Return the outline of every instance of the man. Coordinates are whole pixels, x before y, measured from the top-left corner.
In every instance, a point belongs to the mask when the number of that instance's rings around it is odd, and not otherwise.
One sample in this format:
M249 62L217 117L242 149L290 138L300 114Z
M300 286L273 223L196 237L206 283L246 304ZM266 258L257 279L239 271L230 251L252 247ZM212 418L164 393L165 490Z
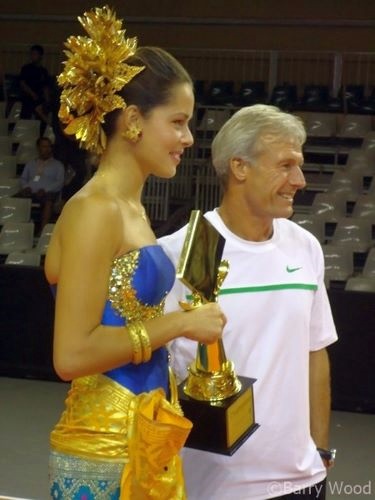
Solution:
M43 47L39 45L33 45L30 49L30 56L31 62L22 67L20 75L20 86L22 93L22 105L21 118L28 119L33 117L34 113L36 118L42 120L45 126L48 121L48 108L50 97L50 78L47 69L42 66L42 60L44 53Z
M65 172L63 164L53 157L52 146L50 139L43 137L37 140L38 155L37 159L29 161L25 166L21 176L21 180L22 190L17 195L23 197L31 197L33 201L41 205L41 216L40 231L49 222L52 216L53 205L58 198L64 184L64 176Z
M322 250L314 236L288 219L293 213L293 199L297 191L306 185L301 168L303 163L302 146L306 137L304 127L298 118L268 105L254 105L240 110L225 123L212 143L212 161L223 188L223 198L219 208L204 215L226 239L223 258L229 260L230 268L222 288L219 302L228 320L223 337L227 358L233 361L238 374L255 378L254 391L256 420L261 426L231 457L186 448L183 455L189 500L263 500L268 498L325 499L326 468L332 465L328 437L330 406L329 363L325 347L337 339L336 333L324 283L324 266ZM179 338L171 346L173 365L181 381L187 374L186 367L195 359L196 343ZM186 231L186 226L172 235L164 237L160 241L174 262L178 261ZM178 300L186 300L189 291L177 282L166 304L168 310L178 308Z

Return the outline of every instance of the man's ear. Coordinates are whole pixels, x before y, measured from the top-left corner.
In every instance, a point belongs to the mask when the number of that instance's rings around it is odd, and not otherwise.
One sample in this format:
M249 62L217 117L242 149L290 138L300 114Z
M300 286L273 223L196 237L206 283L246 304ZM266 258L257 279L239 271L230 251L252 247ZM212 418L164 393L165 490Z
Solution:
M246 179L247 171L247 165L245 161L243 159L239 158L231 158L230 163L230 168L233 175L240 182L245 180Z

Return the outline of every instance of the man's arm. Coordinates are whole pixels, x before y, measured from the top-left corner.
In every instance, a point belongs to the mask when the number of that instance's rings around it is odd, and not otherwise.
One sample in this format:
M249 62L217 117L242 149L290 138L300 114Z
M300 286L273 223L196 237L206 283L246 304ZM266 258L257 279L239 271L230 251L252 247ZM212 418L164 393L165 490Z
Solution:
M329 432L331 405L330 376L330 368L328 354L326 349L319 350L310 352L310 427L312 437L317 447L327 449L329 442Z

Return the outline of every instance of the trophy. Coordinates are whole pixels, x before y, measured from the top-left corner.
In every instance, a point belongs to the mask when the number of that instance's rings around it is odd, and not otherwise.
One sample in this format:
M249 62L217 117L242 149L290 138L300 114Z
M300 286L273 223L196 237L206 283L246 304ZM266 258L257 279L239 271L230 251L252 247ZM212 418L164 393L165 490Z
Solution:
M253 384L257 379L236 376L233 363L226 358L223 342L220 338L213 344L198 343L195 361L188 368L188 378L178 386L180 404L186 417L194 423L185 446L226 455L232 455L259 426L255 421L254 410ZM204 218L199 210L192 210L185 239L178 265L176 275L191 291L191 302L180 302L181 307L187 311L209 302L217 301L221 286L229 270L229 262L222 259L225 238Z

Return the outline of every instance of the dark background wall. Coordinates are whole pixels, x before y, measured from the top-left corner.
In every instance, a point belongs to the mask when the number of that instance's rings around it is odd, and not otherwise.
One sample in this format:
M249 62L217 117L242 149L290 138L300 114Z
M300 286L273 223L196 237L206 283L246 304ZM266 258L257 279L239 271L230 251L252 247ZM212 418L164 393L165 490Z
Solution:
M138 35L141 44L154 44L171 47L264 49L365 51L374 50L375 2L371 0L293 0L193 0L182 2L171 0L138 0L133 2L114 0L109 4L114 6L119 16L125 17L129 35ZM85 0L77 1L69 0L53 2L49 0L19 0L15 2L1 2L0 23L1 43L39 43L60 45L68 35L80 31L75 17L93 6L93 2Z

